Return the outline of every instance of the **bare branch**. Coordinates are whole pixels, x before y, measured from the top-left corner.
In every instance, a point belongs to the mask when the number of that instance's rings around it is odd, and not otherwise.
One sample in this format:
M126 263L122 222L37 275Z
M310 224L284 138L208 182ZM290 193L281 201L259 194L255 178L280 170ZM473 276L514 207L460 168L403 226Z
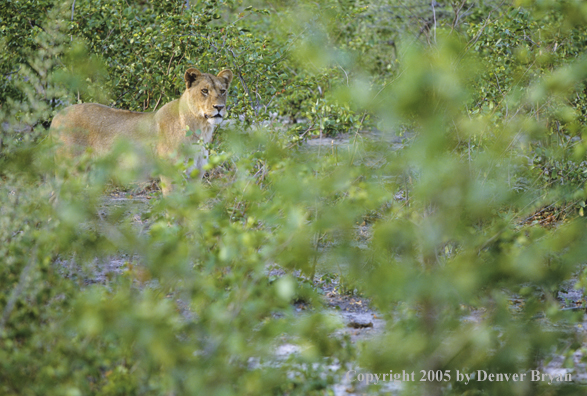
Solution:
M251 102L251 107L255 113L257 117L258 113L247 85L242 75L241 68L238 66L236 57L232 49L231 48L227 48L227 49L231 54L233 58L233 64L237 71L238 76L245 91Z

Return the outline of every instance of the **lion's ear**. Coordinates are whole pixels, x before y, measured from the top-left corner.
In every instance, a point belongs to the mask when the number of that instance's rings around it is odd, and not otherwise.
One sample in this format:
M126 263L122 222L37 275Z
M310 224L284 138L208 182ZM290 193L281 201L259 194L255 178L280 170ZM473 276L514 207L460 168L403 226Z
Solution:
M196 80L202 73L198 70L194 68L189 68L185 73L184 77L186 84L186 89L189 89Z
M220 79L224 79L225 80L227 85L229 85L233 78L233 74L230 70L226 69L222 71L217 75Z

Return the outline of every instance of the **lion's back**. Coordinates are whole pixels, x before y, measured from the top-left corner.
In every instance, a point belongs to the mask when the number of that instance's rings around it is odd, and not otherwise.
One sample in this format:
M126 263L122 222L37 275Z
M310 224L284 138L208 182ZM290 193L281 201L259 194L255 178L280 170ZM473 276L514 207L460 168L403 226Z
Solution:
M90 146L96 153L104 153L108 151L117 137L123 137L135 140L152 134L152 113L144 113L115 109L104 105L92 103L71 105L57 113L51 122L51 128L57 132L60 140L68 150L81 151Z

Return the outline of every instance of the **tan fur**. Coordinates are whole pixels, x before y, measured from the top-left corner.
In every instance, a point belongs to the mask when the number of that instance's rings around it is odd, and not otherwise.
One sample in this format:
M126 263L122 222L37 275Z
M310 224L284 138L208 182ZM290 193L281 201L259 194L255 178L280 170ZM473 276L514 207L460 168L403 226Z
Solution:
M231 70L223 70L216 76L190 68L185 73L186 89L180 98L165 105L156 112L146 113L115 109L100 104L88 103L69 106L58 113L51 122L51 128L57 131L66 151L71 155L76 155L90 147L96 155L102 155L108 152L117 138L122 137L135 141L152 143L158 156L165 157L176 151L182 143L197 142L201 139L203 144L211 142L215 126L221 122L226 114L226 101L228 89L233 77ZM202 168L207 162L208 154L204 148L195 160L195 167L202 173ZM166 180L161 179L166 186L163 191L167 192L170 186ZM186 136L188 129L194 133L190 136Z

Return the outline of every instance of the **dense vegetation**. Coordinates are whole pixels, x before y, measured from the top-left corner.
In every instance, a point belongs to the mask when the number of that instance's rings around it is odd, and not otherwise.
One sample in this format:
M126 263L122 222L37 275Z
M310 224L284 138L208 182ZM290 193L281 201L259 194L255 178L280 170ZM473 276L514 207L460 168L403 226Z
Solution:
M450 370L452 380L404 384L406 394L583 394L584 388L577 383L456 381L455 372L519 373L538 368L554 356L563 356L568 372L575 373L573 354L584 349L583 310L562 309L556 294L571 278L579 288L587 285L582 265L587 256L585 132L587 111L586 7L582 1L420 1L384 0L250 1L3 0L0 4L0 338L0 395L327 395L350 367L370 373ZM217 132L207 176L202 182L182 179L183 162L165 163L122 141L107 158L58 159L48 127L54 114L69 103L96 102L139 111L152 111L181 94L183 71L192 65L211 73L230 67L236 75L229 96L229 113L235 122ZM363 293L388 324L382 335L355 345L335 332L343 323L323 309L313 275L338 282L338 292ZM167 198L151 192L149 198L117 207L107 196L122 189L130 196L161 172L176 179L181 186ZM349 145L310 148L303 142L316 136L347 137ZM97 280L96 273L114 261L124 262L123 271ZM274 352L283 343L299 345L299 352L281 360ZM300 314L291 304L306 301L312 308ZM286 269L284 277L268 276L274 265ZM360 235L356 225L364 223L368 235ZM378 394L374 384L360 392Z

